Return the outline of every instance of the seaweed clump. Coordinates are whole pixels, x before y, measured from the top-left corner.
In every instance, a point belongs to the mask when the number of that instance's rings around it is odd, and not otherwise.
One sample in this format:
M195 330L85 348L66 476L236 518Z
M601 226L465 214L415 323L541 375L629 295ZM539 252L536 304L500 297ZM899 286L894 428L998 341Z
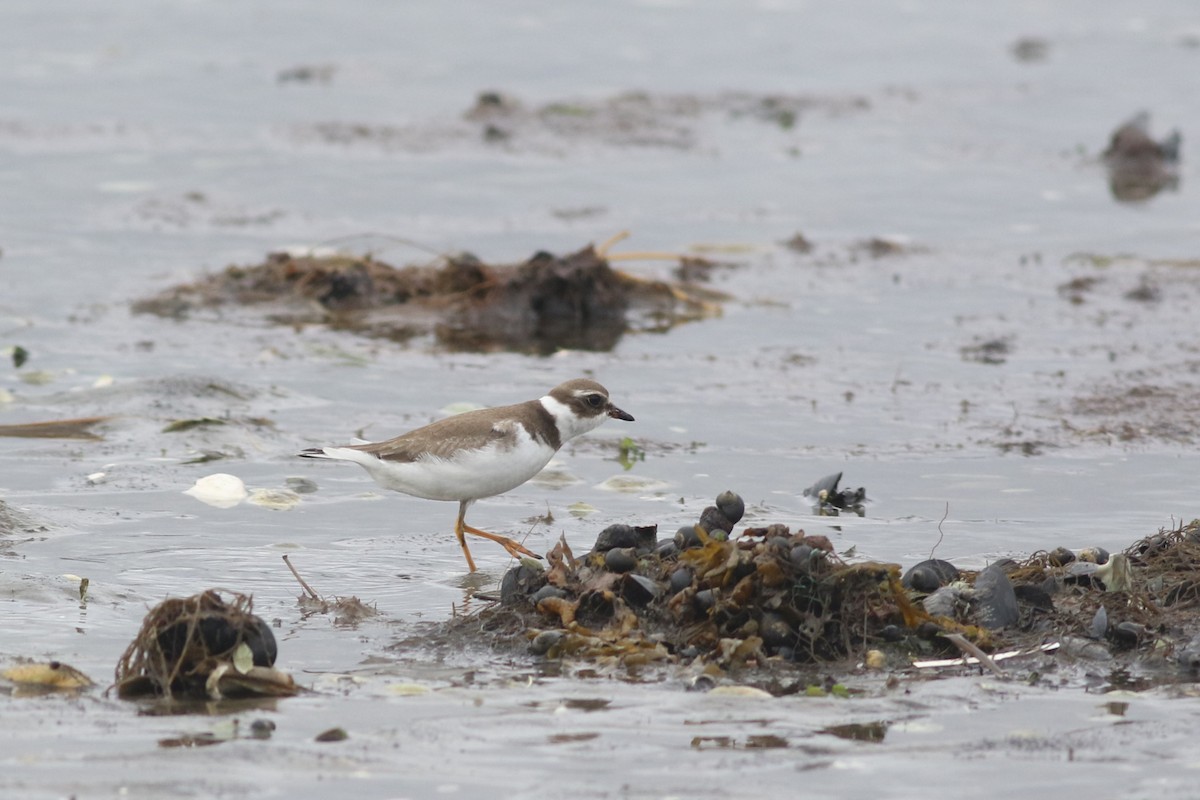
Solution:
M547 554L547 568L527 560L504 575L499 605L478 612L470 625L499 641L523 634L534 655L635 667L652 662L694 663L723 669L784 663L818 665L861 661L869 667L949 666L963 661L920 661L931 656L977 656L981 660L1055 650L1090 659L1134 658L1200 673L1200 629L1195 620L1200 587L1200 521L1139 540L1123 552L1111 555L1099 548L1039 552L1020 562L1004 558L975 573L936 559L917 564L902 576L899 565L869 561L849 563L835 553L829 540L777 524L734 531L745 507L740 497L727 491L701 513L698 522L660 540L656 526L613 525L601 532L590 552L576 557L563 539Z
M170 598L157 605L148 613L138 634L120 658L115 673L115 685L121 698L154 696L172 699L220 699L224 697L271 697L293 695L297 690L292 677L273 666L277 655L276 641L268 625L252 613L252 599L236 592L227 600L215 589L185 598Z
M402 341L432 333L443 346L470 351L509 350L547 354L561 348L607 351L629 330L654 330L719 313L720 293L695 286L642 279L612 268L605 247L588 246L574 253L558 255L540 251L518 264L490 264L468 253L441 256L430 263L395 267L371 256L270 253L261 265L235 266L192 283L174 287L133 304L133 311L182 319L198 309L271 305L270 318L284 325L323 324L369 336Z
M897 565L878 563L845 564L834 552L830 540L778 525L744 528L736 538L731 535L745 508L740 496L727 491L701 513L698 523L680 528L672 538L657 539L657 526L613 525L601 532L591 552L577 558L563 540L547 554L547 569L527 561L504 576L500 608L480 613L493 615L484 626L513 632L513 626L525 626L532 652L552 657L610 658L630 667L657 660L698 660L726 667L757 663L770 656L807 664L837 661L860 653L866 643L882 639L885 629L916 626L924 614L908 600Z

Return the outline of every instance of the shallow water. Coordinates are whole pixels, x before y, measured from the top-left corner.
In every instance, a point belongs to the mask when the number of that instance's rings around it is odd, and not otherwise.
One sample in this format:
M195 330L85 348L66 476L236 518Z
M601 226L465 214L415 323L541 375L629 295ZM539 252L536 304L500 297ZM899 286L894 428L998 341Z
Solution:
M569 376L594 373L638 422L608 425L560 455L567 486L530 485L472 507L473 523L523 536L539 552L563 535L580 551L611 521L654 523L672 532L728 487L747 498L750 520L800 526L864 557L910 564L933 552L965 566L1054 546L1114 548L1196 514L1195 264L1200 211L1188 141L1195 130L1199 24L1190 4L991 4L987 9L878 1L858 15L806 3L629 3L585 8L544 3L392 6L258 3L226 9L186 3L6 4L0 11L0 221L0 346L22 345L32 356L22 369L0 369L0 424L110 414L99 441L0 439L0 499L45 520L48 530L0 542L0 659L60 658L104 682L151 604L215 586L254 594L257 612L277 625L281 664L315 693L223 716L152 717L101 695L4 699L1 793L30 798L72 794L284 796L762 796L802 783L813 796L913 797L949 777L963 796L1060 796L1063 785L1104 796L1190 796L1196 703L1178 687L1126 695L1123 717L1083 687L1104 684L1105 666L1057 667L1052 657L1027 668L1061 676L1062 689L969 675L943 680L849 676L853 699L725 697L685 691L686 674L642 682L541 675L533 662L471 650L452 655L389 646L473 603L471 589L494 586L508 565L495 548L474 547L482 574L468 579L450 530L454 506L382 494L357 469L293 458L303 446L391 434L431 420L452 403L501 404L531 397ZM626 229L634 234L619 250L700 251L734 266L714 272L713 286L733 296L721 318L624 338L614 352L530 355L446 353L425 337L400 345L321 329L276 327L254 312L206 313L181 322L130 313L129 301L281 247L346 243L396 263L427 260L426 250L469 250L492 262L518 260L539 249L568 252ZM1115 201L1097 157L1118 122L1149 109L1156 133L1184 132L1180 185L1139 204ZM525 120L505 142L488 144L463 114L486 89L510 93L530 110L559 102L596 123L565 130ZM252 488L284 489L290 476L317 482L294 509L210 508L181 492L211 472L235 473ZM353 631L301 613L283 553L322 594L360 597L383 612ZM800 490L836 470L872 499L866 518L813 518ZM278 725L274 736L182 751L156 742L264 716ZM806 97L795 123L731 113L727 92ZM617 439L628 434L645 446L641 491L609 491ZM609 115L614 97L643 90L660 110L632 127ZM882 743L851 741L825 731L837 724L887 722ZM1010 49L1023 36L1046 40L1046 58L1023 62ZM875 257L858 245L876 235L904 245L899 253ZM164 434L169 422L208 416L229 424ZM651 261L620 265L644 276L668 277L669 265ZM343 744L315 744L316 733L339 724L351 734ZM817 247L806 255L781 245L801 230ZM1004 363L981 363L979 346L999 340ZM69 574L90 579L84 605ZM708 111L678 112L682 97Z

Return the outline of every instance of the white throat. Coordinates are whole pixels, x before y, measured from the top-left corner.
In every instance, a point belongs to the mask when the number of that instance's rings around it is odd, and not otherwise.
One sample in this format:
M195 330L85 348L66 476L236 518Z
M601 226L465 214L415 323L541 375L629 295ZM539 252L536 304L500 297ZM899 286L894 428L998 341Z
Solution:
M599 414L588 417L580 417L568 406L548 394L540 399L540 403L548 411L555 421L559 432L561 442L565 443L568 440L597 428L607 419L607 414Z

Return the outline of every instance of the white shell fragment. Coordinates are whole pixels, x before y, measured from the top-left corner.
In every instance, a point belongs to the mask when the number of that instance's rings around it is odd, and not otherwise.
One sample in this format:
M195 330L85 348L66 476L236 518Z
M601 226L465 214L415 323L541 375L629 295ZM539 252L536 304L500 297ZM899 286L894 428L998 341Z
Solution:
M258 488L251 491L248 499L249 503L273 510L287 510L298 504L301 500L300 496L295 492L287 490Z
M216 473L201 478L189 489L183 493L211 506L218 508L230 508L242 502L248 495L244 482L238 477L225 473Z
M669 488L670 484L661 480L635 475L616 475L598 484L596 488L603 490L625 493L639 493L660 491Z

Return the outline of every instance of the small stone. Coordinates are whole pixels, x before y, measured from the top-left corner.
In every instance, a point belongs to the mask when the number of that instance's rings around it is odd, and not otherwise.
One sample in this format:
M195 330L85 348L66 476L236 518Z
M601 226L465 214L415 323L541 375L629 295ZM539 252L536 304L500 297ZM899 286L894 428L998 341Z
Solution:
M343 728L335 727L322 732L315 737L315 741L320 742L339 742L348 739L348 734Z
M698 609L702 611L707 611L715 605L716 601L715 593L710 588L696 592L694 601Z
M250 738L262 740L269 739L276 728L276 724L272 721L267 719L254 719L250 725Z

